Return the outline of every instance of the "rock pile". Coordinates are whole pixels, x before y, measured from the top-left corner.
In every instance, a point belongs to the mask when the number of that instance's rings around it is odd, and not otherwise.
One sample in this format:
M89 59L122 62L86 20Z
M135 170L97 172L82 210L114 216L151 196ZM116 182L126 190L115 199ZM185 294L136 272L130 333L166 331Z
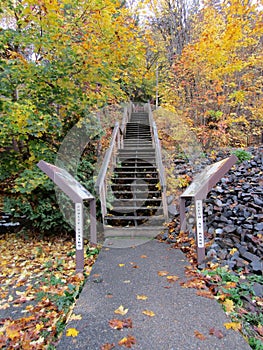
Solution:
M206 253L208 259L214 261L220 261L222 265L227 265L234 270L241 268L246 268L250 271L257 274L262 274L263 270L263 263L262 259L263 253L263 153L263 146L246 150L251 153L252 158L234 166L209 193L204 205L204 219L206 240L212 243ZM191 164L186 165L179 162L176 172L181 174L193 175L193 170ZM214 163L230 155L226 152L220 151L215 159L209 162ZM178 226L174 233L178 233Z

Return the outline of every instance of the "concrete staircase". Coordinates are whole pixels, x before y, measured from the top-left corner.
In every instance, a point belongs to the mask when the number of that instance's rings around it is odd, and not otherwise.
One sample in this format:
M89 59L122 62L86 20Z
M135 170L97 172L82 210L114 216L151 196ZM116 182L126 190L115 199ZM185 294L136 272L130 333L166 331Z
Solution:
M152 138L152 132L148 112L132 112L129 120L126 125L122 148L118 148L116 155L116 159L115 166L108 187L107 195L108 209L104 219L104 237L154 237L164 229L165 216L163 209L163 201L159 176L159 172L156 161L156 152Z

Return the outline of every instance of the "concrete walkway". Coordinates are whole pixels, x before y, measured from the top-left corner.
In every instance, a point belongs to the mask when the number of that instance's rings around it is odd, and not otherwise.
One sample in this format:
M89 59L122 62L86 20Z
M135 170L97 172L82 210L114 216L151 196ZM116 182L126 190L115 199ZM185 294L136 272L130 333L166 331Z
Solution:
M133 247L120 249L104 247L101 251L90 276L75 306L74 314L83 316L81 320L71 320L66 328L76 328L79 332L76 337L68 337L64 333L57 349L62 350L70 349L101 350L105 344L116 344L112 349L125 349L124 345L118 345L119 341L129 335L135 338L135 344L131 345L131 349L150 350L252 350L238 331L228 330L224 327L224 322L231 322L217 302L197 295L196 289L182 288L179 282L187 280L184 267L189 265L183 253L177 249L171 249L169 245L153 240ZM113 319L128 319L132 320L132 328L126 328L122 330L112 329L109 325L109 321ZM179 280L170 283L165 275L161 277L159 271L167 271L169 276L178 276ZM221 331L224 336L220 339L208 333L213 328L217 331ZM128 310L126 315L115 314L114 311L121 306ZM146 310L152 311L155 316L148 316L142 313ZM147 297L147 300L136 299L138 295Z

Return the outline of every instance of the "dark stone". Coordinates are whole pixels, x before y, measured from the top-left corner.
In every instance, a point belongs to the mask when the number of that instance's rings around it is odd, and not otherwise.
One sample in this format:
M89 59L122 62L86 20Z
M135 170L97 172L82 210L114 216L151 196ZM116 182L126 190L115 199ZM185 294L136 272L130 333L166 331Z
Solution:
M240 251L241 256L247 260L251 262L256 262L260 261L260 258L257 256L247 251L243 252Z
M224 231L227 233L230 233L235 231L236 229L237 228L233 225L228 225L224 227Z
M253 229L253 225L251 224L243 224L243 226L245 229L252 230Z
M263 268L263 263L261 259L261 261L259 260L255 260L250 264L251 266L253 271L257 272L261 272L262 274Z
M253 290L255 294L255 296L259 297L263 297L263 285L259 283L255 282L253 286Z
M236 267L239 268L243 268L247 266L248 264L249 263L245 260L241 258L237 258L236 261Z
M257 223L254 227L255 230L258 231L262 231L263 229L263 222L259 222L261 223Z
M256 196L254 196L254 200L255 204L261 206L262 208L263 204L263 201L259 198Z

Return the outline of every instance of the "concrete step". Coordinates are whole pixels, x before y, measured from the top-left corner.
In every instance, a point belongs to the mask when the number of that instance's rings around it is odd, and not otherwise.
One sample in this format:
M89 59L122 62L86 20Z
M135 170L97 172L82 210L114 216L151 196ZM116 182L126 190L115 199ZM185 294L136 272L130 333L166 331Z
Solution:
M109 225L105 225L104 228L104 234L105 238L110 237L138 237L144 238L142 237L154 238L159 234L166 229L163 225L155 225L151 226L141 225L137 227L113 227Z

